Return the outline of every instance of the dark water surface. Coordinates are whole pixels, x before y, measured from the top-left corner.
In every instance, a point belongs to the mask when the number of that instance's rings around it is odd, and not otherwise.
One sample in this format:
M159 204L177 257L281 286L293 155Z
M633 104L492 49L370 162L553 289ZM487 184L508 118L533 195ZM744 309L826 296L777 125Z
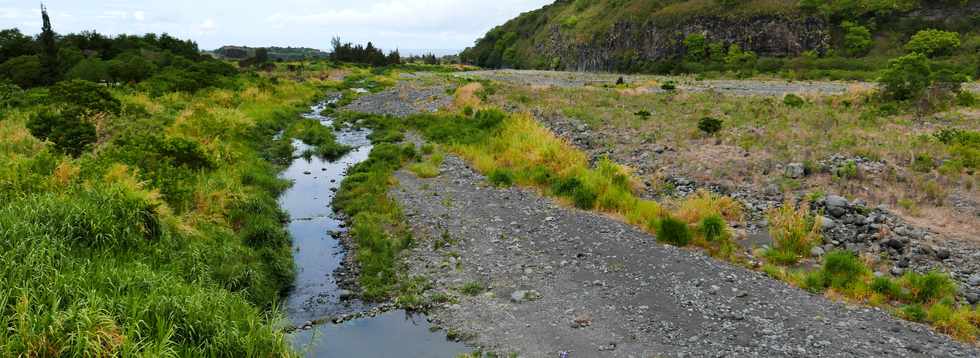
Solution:
M337 133L338 141L356 148L336 161L330 162L316 157L295 159L281 177L293 181L293 185L280 198L280 206L289 213L291 220L288 229L293 239L293 255L297 271L295 286L286 301L286 315L293 324L299 326L306 322L325 317L344 314L368 309L371 305L355 300L340 300L340 291L333 273L342 263L345 253L343 246L328 233L344 230L330 204L345 175L347 168L366 159L371 149L367 131L343 131ZM353 320L340 324L323 324L307 330L299 330L290 335L295 348L307 357L453 357L470 350L463 344L447 340L444 332L440 330L432 331L424 316L399 310L377 316ZM324 106L321 102L305 117L316 119L330 127L330 119L319 115ZM296 141L297 153L302 153L308 146Z

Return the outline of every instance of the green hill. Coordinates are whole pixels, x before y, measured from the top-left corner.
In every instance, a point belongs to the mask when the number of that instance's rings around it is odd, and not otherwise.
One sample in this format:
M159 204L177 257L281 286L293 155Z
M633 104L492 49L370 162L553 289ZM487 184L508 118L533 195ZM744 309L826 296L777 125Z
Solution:
M320 50L311 48L295 47L267 47L269 59L278 60L290 61L327 58L329 54ZM256 48L241 46L231 46L225 45L211 52L217 57L225 59L245 59L254 56Z
M469 63L491 68L520 68L663 73L698 73L733 69L778 73L794 77L866 78L885 65L887 59L903 53L906 42L919 30L935 28L959 33L961 44L953 53L940 59L939 63L976 76L976 52L980 45L980 1L953 0L939 1L902 0L605 0L559 0L540 9L525 13L493 29L462 53L462 59ZM732 53L732 45L739 47Z

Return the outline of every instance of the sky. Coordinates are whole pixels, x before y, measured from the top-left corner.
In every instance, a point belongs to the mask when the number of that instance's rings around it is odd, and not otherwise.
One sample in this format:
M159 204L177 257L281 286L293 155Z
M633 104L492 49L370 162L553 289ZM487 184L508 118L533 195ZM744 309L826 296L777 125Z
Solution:
M168 33L177 37L194 39L202 49L214 49L223 45L312 47L329 50L331 37L339 36L345 41L364 43L371 41L382 49L460 50L470 45L490 29L523 12L539 8L553 0L332 0L325 1L293 0L252 1L248 0L110 0L100 1L78 0L46 0L45 4L56 32L65 33L93 30L106 34ZM41 25L39 2L29 0L0 0L0 29L16 27L28 35L39 33Z

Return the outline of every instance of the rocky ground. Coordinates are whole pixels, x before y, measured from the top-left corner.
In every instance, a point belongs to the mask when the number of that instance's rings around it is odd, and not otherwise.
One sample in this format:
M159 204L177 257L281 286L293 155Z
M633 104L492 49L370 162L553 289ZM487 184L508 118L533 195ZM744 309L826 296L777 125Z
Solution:
M438 178L420 179L405 170L397 173L398 186L390 193L401 205L421 241L406 258L411 273L432 278L434 290L458 297L458 303L447 303L429 312L433 321L480 345L502 353L515 352L527 357L556 356L559 351L569 351L572 357L741 356L977 356L980 352L920 325L898 320L877 309L844 305L804 292L756 272L717 261L700 253L659 244L651 236L619 221L589 212L566 208L527 189L495 189L457 157L447 156ZM478 287L486 287L486 292L460 293L462 287Z
M951 274L961 288L960 297L970 303L980 302L980 242L953 238L938 233L925 227L914 225L885 206L870 207L860 199L852 202L831 194L838 209L831 209L823 199L815 204L814 209L825 212L824 245L816 254L836 248L847 249L878 261L879 273L899 276L909 270L922 273L937 269ZM638 149L625 151L618 147L613 150L597 144L624 133L616 129L594 129L573 119L561 116L549 116L537 114L536 118L555 133L588 153L594 159L606 156L634 168L642 178L655 173L665 176L664 180L672 185L671 197L683 197L700 189L730 196L740 201L747 210L746 223L737 223L743 246L763 246L771 243L766 234L765 211L781 204L787 198L779 187L773 184L760 187L751 183L737 183L720 178L698 181L677 172L666 171L659 158L676 155L673 149L652 143L643 145ZM871 175L883 171L887 164L858 157L833 156L820 162L822 172L832 172L852 160L862 172ZM805 175L802 163L788 163L773 170L776 176L801 178ZM666 199L662 190L648 181L644 197L661 200Z
M397 116L403 116L421 112L433 112L450 104L453 99L446 94L447 86L422 86L406 81L401 81L394 88L367 95L362 95L346 106L345 110L350 111L377 114L385 114Z
M429 297L456 297L429 313L436 323L474 343L503 353L516 352L528 357L549 356L568 350L572 357L613 356L978 356L979 352L921 325L895 319L878 309L845 305L815 296L755 272L714 260L700 253L660 245L647 234L602 215L561 207L529 190L490 188L481 177L455 156L448 156L437 179L420 179L405 170L397 173L398 186L390 194L401 203L409 221L418 233L419 243L406 258L410 273L430 277L434 284ZM980 281L977 248L939 245L935 234L909 224L883 208L866 208L864 203L830 196L814 204L826 214L824 252L835 247L885 255L878 274L897 274L907 270L922 271L934 267L947 268L965 288L963 297L974 301ZM753 237L764 236L757 244L766 244L763 210L782 204L783 194L776 188L743 188L670 176L676 195L682 196L703 188L731 195L746 204L750 217L736 230ZM398 115L434 110L450 101L443 88L401 84L396 89L361 97L346 109ZM538 119L595 157L604 153L588 143L599 140L585 125L564 119ZM641 165L643 153L611 157L642 172L656 169ZM672 148L650 148L646 156L671 155ZM658 199L663 194L651 186L644 195Z

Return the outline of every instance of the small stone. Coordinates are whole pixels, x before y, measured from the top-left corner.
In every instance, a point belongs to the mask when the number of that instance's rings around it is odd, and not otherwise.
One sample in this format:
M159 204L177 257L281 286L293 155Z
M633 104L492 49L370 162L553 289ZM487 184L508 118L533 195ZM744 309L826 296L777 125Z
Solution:
M814 246L816 247L811 248L810 252L811 256L815 257L819 257L823 256L825 252L823 248L819 246Z
M974 286L980 286L980 274L972 274L968 279L968 281L969 285Z
M821 226L823 230L828 230L832 229L837 226L837 223L832 219L828 217L824 216L820 216Z
M303 174L308 175L312 174L311 171L304 171Z
M535 300L541 297L541 295L538 291L534 290L517 290L512 293L510 297L511 301L515 303L523 303L523 302Z
M896 276L900 276L904 273L904 269L896 266L894 267L892 267L890 271L892 275Z

